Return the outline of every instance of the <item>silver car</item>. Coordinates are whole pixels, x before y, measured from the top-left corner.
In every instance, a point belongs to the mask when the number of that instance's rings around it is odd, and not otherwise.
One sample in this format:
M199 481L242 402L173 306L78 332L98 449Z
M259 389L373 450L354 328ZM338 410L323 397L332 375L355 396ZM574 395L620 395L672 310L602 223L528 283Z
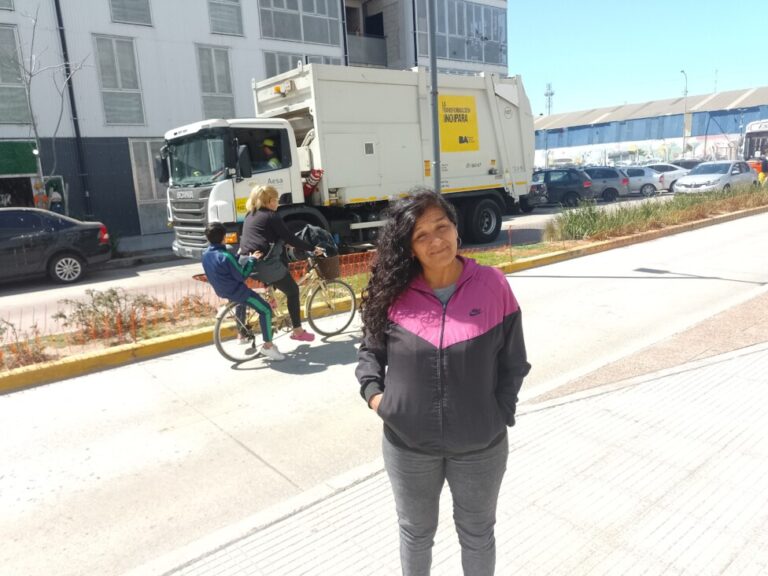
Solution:
M718 190L728 191L734 185L751 185L756 187L758 183L758 174L744 161L717 161L715 162L705 162L692 169L689 174L677 180L675 188L676 193L697 193Z
M661 173L647 167L629 167L624 169L629 178L629 184L630 192L634 194L640 193L644 196L651 196L655 194L663 188Z
M679 178L688 174L690 169L670 163L655 163L646 165L647 168L650 168L662 174L661 185L662 183L662 189L666 189L673 193L676 182Z

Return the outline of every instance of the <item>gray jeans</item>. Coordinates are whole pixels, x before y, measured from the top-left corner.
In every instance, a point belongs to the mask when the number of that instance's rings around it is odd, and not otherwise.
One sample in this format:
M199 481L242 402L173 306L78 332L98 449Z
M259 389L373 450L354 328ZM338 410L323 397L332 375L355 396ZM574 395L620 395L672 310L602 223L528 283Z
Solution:
M491 448L471 454L446 457L426 455L397 447L384 437L383 444L383 458L392 487L399 521L401 566L404 576L428 576L430 572L434 536L437 530L440 494L446 479L450 488L454 505L453 516L461 547L462 566L465 576L490 576L494 574L496 557L494 529L498 496L502 479L505 472L509 450L507 438Z

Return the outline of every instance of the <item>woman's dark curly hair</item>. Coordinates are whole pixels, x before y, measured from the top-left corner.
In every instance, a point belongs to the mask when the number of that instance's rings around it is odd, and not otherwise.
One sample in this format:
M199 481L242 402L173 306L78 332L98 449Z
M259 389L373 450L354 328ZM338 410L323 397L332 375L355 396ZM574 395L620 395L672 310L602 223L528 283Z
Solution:
M404 291L413 278L422 271L421 265L413 255L411 243L414 227L419 217L429 209L435 207L441 209L456 227L458 221L455 208L441 195L429 189L416 189L411 195L393 204L384 216L388 219L379 236L376 256L372 266L370 278L362 296L361 311L365 335L376 342L382 343L388 322L388 309Z

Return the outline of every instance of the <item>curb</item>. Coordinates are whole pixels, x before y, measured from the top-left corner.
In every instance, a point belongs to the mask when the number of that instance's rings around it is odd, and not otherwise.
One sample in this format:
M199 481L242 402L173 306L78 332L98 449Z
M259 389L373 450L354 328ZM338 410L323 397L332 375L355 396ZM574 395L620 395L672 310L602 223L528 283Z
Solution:
M121 257L112 259L94 268L97 270L106 270L127 268L141 265L183 260L171 252L160 251L155 253L151 252L130 254L123 254Z
M137 343L122 345L106 350L35 365L18 368L0 375L0 394L7 393L124 365L140 359L145 359L212 343L212 331L209 327L178 335L165 336ZM598 242L577 248L521 259L515 262L496 265L498 269L507 274L560 262L609 250L649 241L676 234L768 212L768 205L740 211L633 235Z
M156 357L169 353L209 344L212 342L212 331L210 327L192 331L179 335L170 335L151 339L143 342L123 344L109 349L11 370L0 376L0 394L12 392L127 364L136 360Z

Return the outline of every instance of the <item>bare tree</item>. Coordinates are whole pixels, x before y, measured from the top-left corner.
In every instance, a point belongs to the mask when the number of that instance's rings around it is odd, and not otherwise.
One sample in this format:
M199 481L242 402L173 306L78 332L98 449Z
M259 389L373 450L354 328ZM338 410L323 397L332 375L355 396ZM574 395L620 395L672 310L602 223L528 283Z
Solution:
M46 47L38 51L36 44L38 31L40 6L39 3L33 15L21 14L31 21L31 32L26 53L23 42L20 42L19 50L20 54L19 63L21 80L25 87L27 98L27 105L37 153L37 168L38 176L43 183L44 179L40 154L42 153L38 120L32 105L33 86L37 84L38 77L45 74L51 76L51 81L58 94L58 110L57 119L51 137L52 156L48 176L55 174L57 167L57 153L55 143L63 118L66 99L65 94L69 84L76 73L83 69L89 56L77 62L59 62L49 65L42 65L43 57L48 48Z

